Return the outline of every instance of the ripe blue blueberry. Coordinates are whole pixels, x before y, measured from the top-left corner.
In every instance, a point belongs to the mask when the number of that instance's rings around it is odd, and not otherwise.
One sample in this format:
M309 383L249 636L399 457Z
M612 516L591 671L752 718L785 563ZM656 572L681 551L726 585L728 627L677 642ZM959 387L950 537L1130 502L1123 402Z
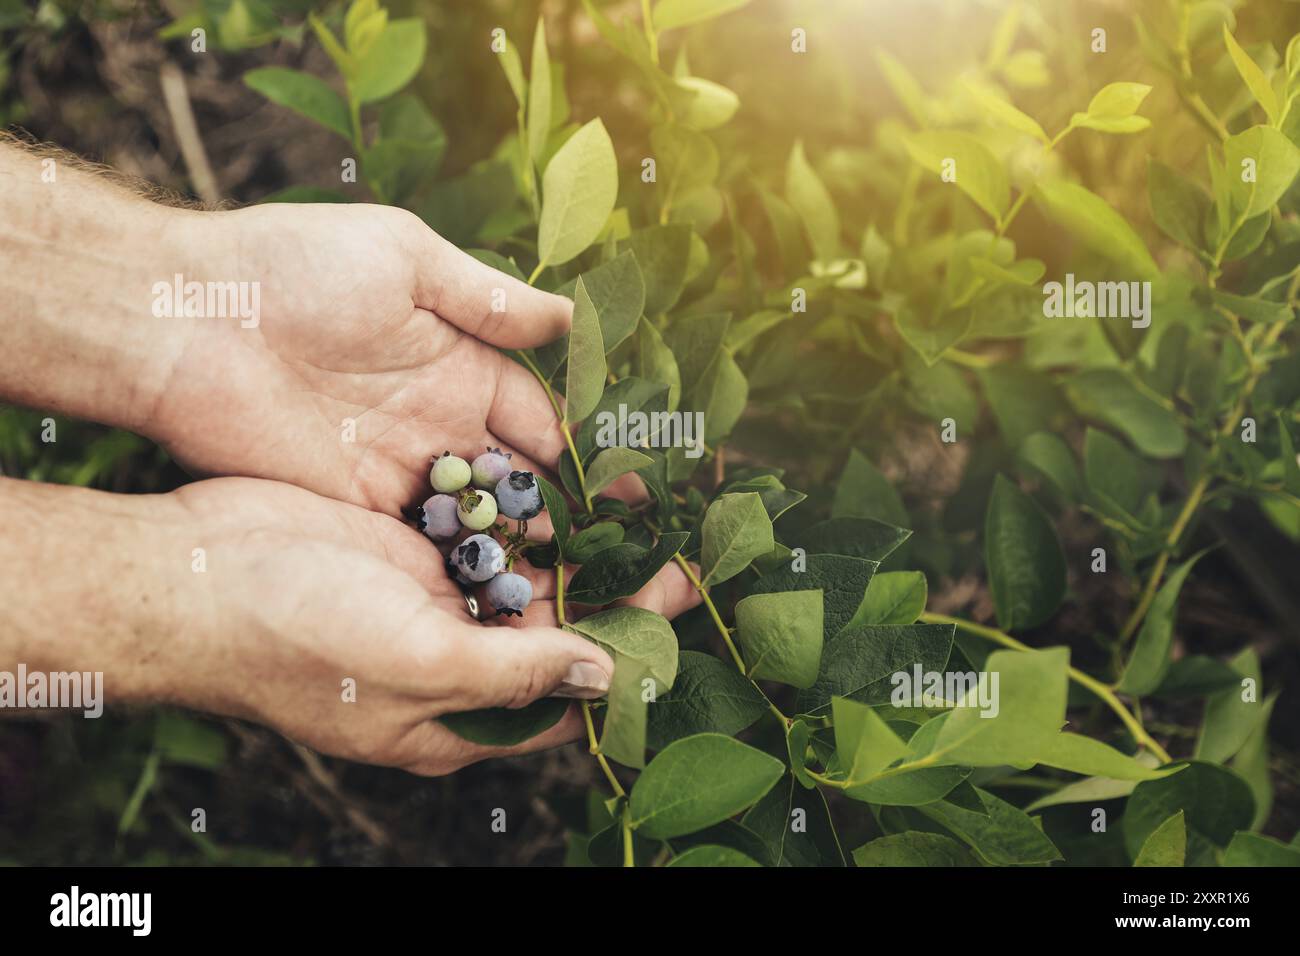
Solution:
M462 529L457 514L458 502L455 496L444 494L436 494L427 499L421 507L420 529L433 540L445 540L453 537Z
M533 474L525 471L512 471L509 475L501 479L496 486L496 494L499 511L508 517L523 520L531 519L542 511L543 505L540 489Z
M436 459L430 471L430 481L433 488L436 492L449 493L458 491L469 484L471 477L471 470L469 464L463 459L453 455L449 451L445 451L443 456Z
M496 540L486 534L475 534L468 538L453 550L453 561L458 571L466 578L474 582L485 582L505 569L506 557L504 550Z
M495 522L498 512L498 504L488 491L474 491L461 496L456 514L460 523L471 530L480 531L487 529Z
M474 459L471 466L472 480L476 487L489 490L493 490L501 479L507 476L511 470L510 462L511 454L502 452L499 448L489 448Z
M507 572L498 575L489 582L485 589L486 600L499 614L520 616L531 601L533 589L528 579L516 573Z

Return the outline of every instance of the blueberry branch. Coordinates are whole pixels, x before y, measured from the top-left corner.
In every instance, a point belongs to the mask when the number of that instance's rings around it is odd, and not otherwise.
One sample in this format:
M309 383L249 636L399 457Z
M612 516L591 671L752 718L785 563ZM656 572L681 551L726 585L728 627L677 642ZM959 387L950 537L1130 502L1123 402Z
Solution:
M1150 736L1137 719L1119 699L1111 687L1072 666L1067 669L1070 679L1093 693L1115 713L1137 742L1148 749L1163 763L1172 762L1172 758L1162 746ZM951 624L966 632L1014 650L1028 651L1033 649L999 630L947 615L926 612L920 617L923 622L937 624Z

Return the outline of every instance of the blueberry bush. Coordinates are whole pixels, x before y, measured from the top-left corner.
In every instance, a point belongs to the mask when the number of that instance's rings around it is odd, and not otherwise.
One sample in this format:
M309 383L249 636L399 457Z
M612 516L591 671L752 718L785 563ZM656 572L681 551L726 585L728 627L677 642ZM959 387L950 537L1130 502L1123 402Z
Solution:
M521 557L556 574L560 623L607 649L617 664L608 699L582 706L598 785L562 814L569 864L678 866L1298 865L1294 732L1279 730L1280 684L1296 673L1295 563L1300 554L1300 362L1294 321L1300 282L1300 9L1282 2L1150 1L1133 13L1110 3L914 3L910 22L873 33L848 2L795 8L766 0L546 3L536 18L491 5L470 32L439 12L353 3L199 0L160 28L160 41L188 51L199 29L215 55L239 60L246 89L318 127L344 169L339 186L282 182L249 200L400 204L501 272L574 299L573 330L552 346L512 354L544 387L569 439L567 453L537 484L556 533ZM102 483L116 462L157 453L113 432L89 442L83 463L46 461L12 420L0 436L6 471ZM561 719L568 702L545 700L519 711L482 711L445 720L468 740L506 744L535 735ZM208 726L165 714L147 759L216 768L226 741ZM703 602L675 621L618 602L674 562ZM124 807L121 834L130 830L156 787L151 775ZM630 502L605 492L633 472L648 494ZM322 51L311 71L265 51ZM476 151L460 146L438 117L454 115Z

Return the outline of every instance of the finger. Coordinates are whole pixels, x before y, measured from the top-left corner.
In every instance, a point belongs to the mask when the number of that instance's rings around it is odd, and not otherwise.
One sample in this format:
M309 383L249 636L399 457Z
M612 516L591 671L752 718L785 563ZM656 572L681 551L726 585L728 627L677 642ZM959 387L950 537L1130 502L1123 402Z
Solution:
M404 758L399 765L410 772L425 776L435 776L447 774L484 759L528 754L561 746L585 736L584 723L576 705L571 705L562 719L553 726L535 737L508 747L485 746L468 741L458 736L436 720L423 721L412 730L402 747Z
M563 696L581 699L594 699L608 692L614 663L606 653L590 641L554 627L503 628L468 625L454 629L449 655L457 675L456 686L438 702L439 712L457 712L492 707L521 708L545 696Z
M568 452L562 426L542 386L528 369L504 355L498 354L498 362L495 391L486 422L488 430L506 444L551 471L556 467L561 455Z
M615 603L620 605L641 608L653 611L667 618L672 619L701 603L701 596L678 565L673 562L665 566L636 594ZM695 570L698 576L698 566Z
M436 313L468 334L502 348L527 348L551 342L567 332L570 326L573 305L570 299L534 288L466 254L425 226L417 235L418 244L415 305Z

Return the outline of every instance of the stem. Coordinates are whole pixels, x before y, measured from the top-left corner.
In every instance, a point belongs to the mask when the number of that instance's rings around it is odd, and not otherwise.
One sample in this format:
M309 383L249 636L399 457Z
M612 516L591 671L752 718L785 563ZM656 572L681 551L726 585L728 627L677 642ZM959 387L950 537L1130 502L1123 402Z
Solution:
M515 351L516 356L533 374L543 388L557 417L579 480L585 508L589 515L592 511L592 500L585 487L585 471L556 396L549 383L525 351Z
M611 769L604 755L599 752L599 746L596 736L589 702L584 700L581 704L581 708L587 733L590 753L595 756L609 783L614 792L616 797L625 797L626 793Z
M532 286L546 265L545 259L539 261L536 267L530 275L527 281L528 285Z
M635 867L632 827L630 817L630 809L625 805L622 814L621 824L623 840L623 866L628 868Z
M716 607L707 591L689 564L681 555L677 554L674 559L694 588L700 595L718 631L730 653L736 665L742 674L748 676L743 660L730 636L730 631L723 621Z
M1210 470L1217 459L1219 446L1216 441L1206 462L1206 471L1194 485L1167 538L1165 544L1145 584L1139 603L1127 620L1121 633L1121 642L1127 642L1137 630L1153 601L1172 552L1203 500L1211 480ZM1252 371L1232 409L1215 436L1219 439L1227 438L1237 426L1266 367L1264 363L1257 363L1253 353L1247 348L1246 356ZM1278 323L1271 328L1261 343L1262 349L1270 348L1280 336L1286 324Z
M563 561L559 560L555 567L556 581L556 611L558 623L562 626L567 623L566 616L564 598L564 568Z
M1067 669L1070 679L1089 690L1105 703L1118 717L1137 742L1148 749L1163 763L1172 762L1172 758L1146 731L1110 688L1102 682L1071 666ZM1029 651L1031 648L999 630L951 616L926 612L920 618L927 623L951 624L966 632L1009 648L1020 651Z
M643 19L643 26L649 47L652 61L657 65L659 64L659 55L657 34L653 26L651 11L650 0L641 0L641 7Z

